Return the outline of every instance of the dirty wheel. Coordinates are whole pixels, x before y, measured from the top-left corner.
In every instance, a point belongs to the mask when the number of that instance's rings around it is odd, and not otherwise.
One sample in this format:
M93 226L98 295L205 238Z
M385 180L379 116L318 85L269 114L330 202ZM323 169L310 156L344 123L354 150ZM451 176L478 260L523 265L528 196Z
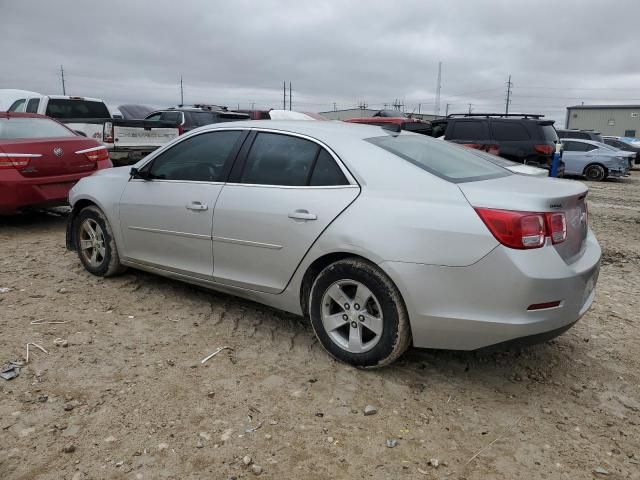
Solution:
M98 276L108 277L124 271L124 267L120 263L118 253L109 223L101 210L93 205L83 209L79 214L75 222L76 229L75 233L76 247L81 263L91 273Z
M590 165L585 169L584 174L587 179L593 181L602 181L607 177L607 173L604 167L600 165Z
M371 367L382 366L392 363L408 348L411 338L408 316L402 299L396 287L386 275L375 266L365 261L357 259L346 259L334 263L325 268L317 277L311 289L309 302L311 323L320 342L331 355L340 360L361 367Z

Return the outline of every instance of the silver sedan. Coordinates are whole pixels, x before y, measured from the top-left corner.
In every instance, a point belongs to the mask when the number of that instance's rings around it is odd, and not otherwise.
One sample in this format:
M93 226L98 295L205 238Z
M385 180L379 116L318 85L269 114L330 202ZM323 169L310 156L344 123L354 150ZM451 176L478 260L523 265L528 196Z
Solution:
M133 166L105 170L80 181L71 191L67 243L90 273L101 276L115 275L129 266L257 301L279 309L308 316L321 345L334 357L361 367L386 365L398 358L409 346L469 350L522 338L538 341L558 335L579 319L592 304L602 251L587 224L586 187L578 182L516 175L467 149L421 135L337 122L254 121L205 126L175 140Z

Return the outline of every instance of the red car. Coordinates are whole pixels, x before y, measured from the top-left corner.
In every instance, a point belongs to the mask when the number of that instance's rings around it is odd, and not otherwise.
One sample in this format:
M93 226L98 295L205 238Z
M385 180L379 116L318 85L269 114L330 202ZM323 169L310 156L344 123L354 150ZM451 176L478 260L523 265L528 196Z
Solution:
M431 123L423 120L399 116L395 117L372 116L374 117L351 118L344 122L372 125L377 125L382 126L391 124L398 125L403 130L426 135L430 135L432 131Z
M95 140L79 135L62 124L45 116L27 113L0 112L0 214L15 214L27 207L38 206L52 206L66 204L69 191L78 180L91 174L98 170L112 167L107 148Z

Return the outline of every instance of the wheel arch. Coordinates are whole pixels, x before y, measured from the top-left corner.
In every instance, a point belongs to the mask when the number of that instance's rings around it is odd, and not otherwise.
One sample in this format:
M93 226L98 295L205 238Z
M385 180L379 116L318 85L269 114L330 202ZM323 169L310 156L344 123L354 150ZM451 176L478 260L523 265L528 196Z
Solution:
M603 163L596 161L587 164L583 169L583 176L586 176L586 173L587 169L593 166L598 166L603 168L605 172L605 175L608 175L608 169Z
M66 247L68 250L75 251L76 247L76 240L75 236L76 232L76 223L79 213L85 208L89 206L95 206L98 208L102 209L99 204L92 199L88 198L81 198L74 203L68 218L66 232Z
M365 256L353 252L341 251L325 253L314 260L307 268L300 283L300 293L299 291L300 305L303 316L307 316L309 304L309 297L313 283L322 270L331 264L344 259L351 258L362 260L376 267L385 275L398 291L402 302L406 304L401 291L393 280L384 270L380 268L378 264Z

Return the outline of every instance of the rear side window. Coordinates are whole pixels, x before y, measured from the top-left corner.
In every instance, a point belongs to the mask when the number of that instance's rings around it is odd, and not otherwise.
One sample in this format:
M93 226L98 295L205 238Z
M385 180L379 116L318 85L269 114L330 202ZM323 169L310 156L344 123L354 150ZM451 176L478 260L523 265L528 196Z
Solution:
M217 123L217 117L215 113L209 112L184 112L185 118L185 122L189 128L195 128L215 123Z
M0 119L0 139L16 139L39 138L68 137L76 135L65 127L54 121L43 118L17 118L13 117Z
M525 126L518 122L496 121L491 121L491 130L493 139L500 141L520 141L529 140L530 136Z
M488 128L485 121L473 121L459 120L454 122L451 132L452 133L447 135L447 139L460 140L489 140Z
M347 185L348 181L335 161L327 151L322 148L319 154L310 179L309 185L314 186L332 186Z
M581 152L585 152L594 150L599 148L593 145L581 142L564 141L563 143L565 152L566 151Z
M179 123L182 121L182 116L181 112L173 111L171 112L162 112L160 115L159 120L164 121L170 122Z
M26 112L31 113L37 113L38 108L40 100L37 98L33 98L28 101L26 109Z
M305 186L320 147L313 142L300 138L281 134L259 133L256 138L247 157L239 183L269 185L296 186Z
M46 110L46 115L56 118L65 119L84 119L107 118L112 118L105 104L101 102L83 100L63 99L50 98L48 102Z
M231 154L235 149L243 134L243 131L223 131L205 133L188 138L180 142L154 159L149 171L151 178L163 180L171 180L217 182L224 180L225 165L230 159Z
M559 136L553 125L540 125L540 126L542 133L542 138L546 141L550 141L555 143L559 140Z
M419 135L406 135L376 137L365 140L407 161L432 174L454 183L459 183L507 176L510 174L506 170L486 160L480 155L475 154L474 150L447 142Z

